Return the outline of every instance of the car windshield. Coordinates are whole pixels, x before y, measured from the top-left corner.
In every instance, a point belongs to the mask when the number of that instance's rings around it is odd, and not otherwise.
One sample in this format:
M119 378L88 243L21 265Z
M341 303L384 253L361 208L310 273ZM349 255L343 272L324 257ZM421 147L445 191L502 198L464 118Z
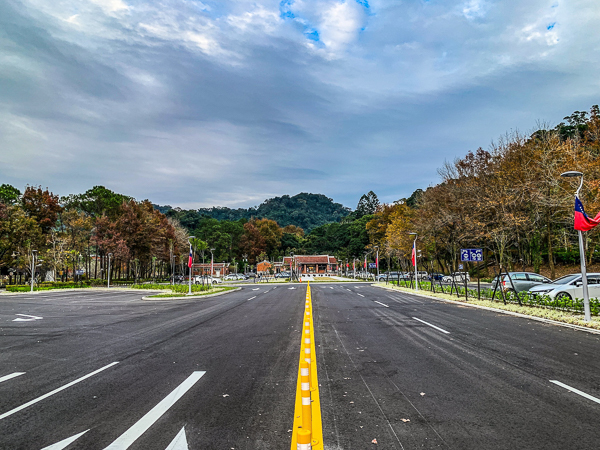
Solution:
M552 282L554 284L559 284L561 285L568 284L573 281L581 277L580 275L576 274L570 274L572 275L567 275L557 279Z

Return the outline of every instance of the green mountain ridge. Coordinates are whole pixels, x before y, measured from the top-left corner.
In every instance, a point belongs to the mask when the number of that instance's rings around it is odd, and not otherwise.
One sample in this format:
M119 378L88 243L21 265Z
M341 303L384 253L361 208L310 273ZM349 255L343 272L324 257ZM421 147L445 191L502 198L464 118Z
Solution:
M220 220L236 221L241 219L264 218L274 220L282 227L293 225L300 227L307 233L315 228L328 223L339 222L351 213L351 209L344 206L321 194L300 193L293 196L285 195L268 199L256 207L234 209L225 207L200 208L196 210L184 210L180 208L173 208L168 205L164 206L154 205L156 209L168 216L175 217L180 220L181 224L190 230L195 229L202 218L208 217Z

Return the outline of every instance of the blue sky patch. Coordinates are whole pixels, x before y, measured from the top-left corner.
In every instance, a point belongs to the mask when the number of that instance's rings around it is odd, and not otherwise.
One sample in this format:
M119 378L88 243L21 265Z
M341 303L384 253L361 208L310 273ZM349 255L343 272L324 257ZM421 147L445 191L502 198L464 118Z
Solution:
M304 34L308 39L319 42L318 41L320 40L318 30L309 28L307 28L306 30L305 28Z

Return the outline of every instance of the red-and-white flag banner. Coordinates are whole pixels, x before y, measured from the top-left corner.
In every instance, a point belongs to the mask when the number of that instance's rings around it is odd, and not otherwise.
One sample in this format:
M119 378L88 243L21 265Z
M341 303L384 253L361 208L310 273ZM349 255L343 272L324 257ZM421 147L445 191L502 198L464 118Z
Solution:
M416 246L414 242L413 241L412 255L411 259L412 261L412 265L415 266L416 266Z
M190 243L189 259L188 262L188 268L191 268L192 266L193 258L192 247Z
M575 199L574 224L574 229L580 231L588 231L600 224L600 211L593 219L587 216L585 212L582 204L579 198L577 196Z

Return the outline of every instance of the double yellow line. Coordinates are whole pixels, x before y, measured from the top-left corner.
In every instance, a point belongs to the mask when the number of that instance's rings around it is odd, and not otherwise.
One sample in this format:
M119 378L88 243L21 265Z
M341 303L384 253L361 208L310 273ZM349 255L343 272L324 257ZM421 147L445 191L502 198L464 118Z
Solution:
M319 395L317 369L313 323L311 290L309 282L307 286L306 299L302 325L302 338L298 374L291 450L323 450L322 422Z

